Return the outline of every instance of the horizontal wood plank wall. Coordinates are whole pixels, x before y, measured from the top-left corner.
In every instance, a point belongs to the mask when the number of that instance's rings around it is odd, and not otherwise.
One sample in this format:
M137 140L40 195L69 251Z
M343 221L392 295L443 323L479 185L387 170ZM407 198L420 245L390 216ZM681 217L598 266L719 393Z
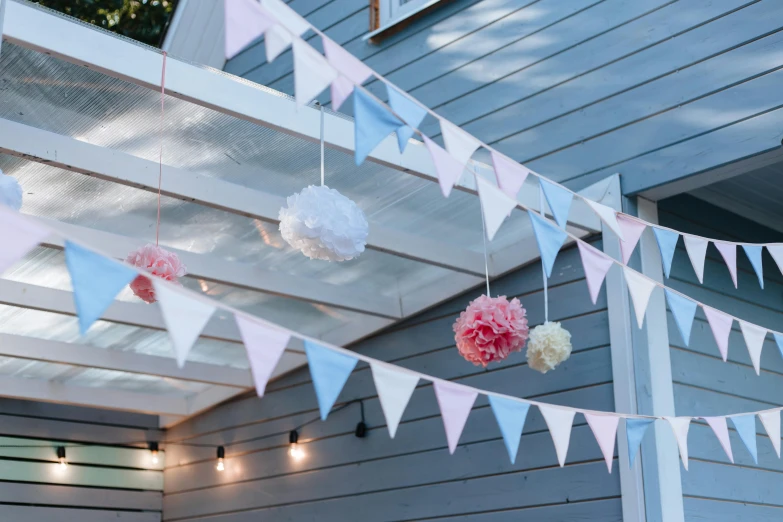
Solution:
M595 439L582 416L576 417L566 468L559 469L552 440L537 408L529 413L516 464L511 466L497 425L485 396L478 398L454 456L448 454L442 421L430 383L419 383L394 440L390 439L368 366L361 362L350 378L337 404L362 398L369 430L367 438L357 439L352 432L360 417L359 404L353 404L301 429L300 444L307 456L297 463L287 455L288 430L318 417L316 398L306 369L270 384L264 398L248 397L219 407L169 430L169 439L204 444L208 447L169 446L165 474L164 519L233 522L253 520L382 521L422 520L432 518L480 522L526 519L545 521L621 521L618 473L608 474ZM550 319L561 321L573 334L574 354L557 370L544 375L528 369L524 354L513 354L506 363L483 369L464 362L455 349L451 327L457 315L483 288L452 300L353 347L362 353L450 380L523 397L604 410L614 409L606 298L602 294L596 307L590 301L577 251L572 248L559 254L550 287ZM492 293L519 296L533 326L544 321L540 265L531 265L494 282ZM218 444L226 446L226 471L215 471L215 448Z
M369 25L369 0L292 0L289 5L367 64L442 115L509 156L554 179L579 189L614 173L623 172L623 191L636 192L780 146L783 106L775 89L783 75L783 3L775 0L455 0L447 2L400 31L374 44L361 40ZM269 65L265 60L263 44L260 40L227 63L225 70L293 95L292 59L290 50ZM428 117L421 130L439 140L437 120ZM365 86L382 99L386 98L385 88L377 81ZM320 39L309 34L309 41L320 50ZM351 114L350 100L340 110ZM328 104L328 89L319 100ZM752 132L754 140L742 139Z
M671 316L669 322L676 414L681 415L722 415L763 409L781 405L780 392L783 387L783 359L771 337L765 342L761 360L761 376L756 376L737 322L731 334L727 363L723 362L703 313L698 311L690 342L686 347ZM693 425L689 434L690 471L682 473L686 519L692 521L708 520L722 522L745 520L771 521L783 519L783 505L777 492L783 483L783 463L778 458L761 424L757 421L758 466L754 462L729 421L730 437L736 465L732 465L709 427L701 421ZM738 289L734 288L727 269L715 247L709 246L703 285L699 285L681 241L675 254L669 286L715 307L766 327L783 330L783 277L771 257L765 252L763 262L765 289L761 290L754 272L744 253L738 253ZM662 225L713 238L752 242L783 241L782 235L685 194L659 202L659 220Z
M0 398L0 520L31 522L43 520L54 522L78 521L89 522L157 522L161 521L164 455L161 451L158 464L153 464L145 442L162 440L163 434L157 427L158 419L154 416ZM65 445L68 467L62 470L57 460L56 446Z

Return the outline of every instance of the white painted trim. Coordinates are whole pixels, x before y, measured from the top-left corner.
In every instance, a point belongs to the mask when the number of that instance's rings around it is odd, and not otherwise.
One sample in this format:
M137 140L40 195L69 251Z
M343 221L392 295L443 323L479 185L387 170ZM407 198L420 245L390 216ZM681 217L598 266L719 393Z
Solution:
M623 273L617 266L613 266L607 274L606 281L607 302L609 322L615 411L627 413L637 413L636 388L633 360L632 328L636 327L635 319L631 310L627 288ZM628 445L622 431L618 431L617 443L618 453L618 462L622 499L623 521L628 522L646 522L644 486L639 458L633 468L629 468ZM622 211L622 196L619 175L615 174L609 178L610 182L603 203L618 211ZM615 259L621 259L619 239L608 227L603 226L603 251Z
M665 295L660 291L654 291L649 302L646 315L646 338L650 387L649 392L653 411L643 413L659 416L675 416L675 411ZM645 462L644 466L656 466L657 484L647 484L647 488L655 488L659 494L652 496L660 499L661 520L668 522L684 522L684 511L679 452L676 440L670 428L662 422L656 422L654 426L656 457L654 462ZM640 272L658 282L663 282L663 270L659 250L653 232L648 228L641 237L639 246L642 264ZM638 210L638 217L652 224L658 224L657 204L642 198L637 198Z
M380 22L380 27L368 33L362 37L363 42L369 40L383 33L397 25L412 17L438 3L444 0L431 0L423 2L419 0L420 5L408 11L401 15L396 16L392 5L390 4L393 2L399 6L401 0L380 0L380 7L381 11ZM389 14L385 17L383 11L389 9Z

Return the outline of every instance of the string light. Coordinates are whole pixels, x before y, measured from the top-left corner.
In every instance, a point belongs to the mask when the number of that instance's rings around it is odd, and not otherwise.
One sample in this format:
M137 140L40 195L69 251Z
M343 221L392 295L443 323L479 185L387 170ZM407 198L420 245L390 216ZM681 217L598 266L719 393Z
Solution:
M290 457L297 461L302 460L305 456L305 454L301 447L298 444L298 434L297 430L292 430L289 434L289 441L290 445L288 453Z
M61 470L63 470L67 468L66 454L66 450L64 446L58 446L56 452L57 450L57 457L59 462L59 466Z
M152 464L157 465L159 462L159 447L157 442L150 442L149 447L151 455L151 460Z
M220 472L224 471L225 469L224 461L225 455L225 450L223 446L219 446L217 449L217 461L216 470Z

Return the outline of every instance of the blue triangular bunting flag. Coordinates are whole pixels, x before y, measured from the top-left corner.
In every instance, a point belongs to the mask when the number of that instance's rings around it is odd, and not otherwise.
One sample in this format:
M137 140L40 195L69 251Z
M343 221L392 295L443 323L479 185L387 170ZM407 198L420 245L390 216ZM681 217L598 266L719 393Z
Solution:
M626 418L626 432L629 457L629 466L633 468L635 458L638 453L641 442L649 426L653 423L654 419L640 418Z
M781 354L782 357L783 355L783 334L778 333L776 332L772 332L779 350Z
M764 288L762 254L763 247L760 245L742 245L745 252L758 278L760 286L763 289Z
M756 424L755 415L751 414L746 415L734 416L730 417L741 439L753 458L754 463L758 464L756 437Z
M523 429L530 406L529 404L521 402L490 395L489 401L503 437L504 442L512 464L515 462Z
M539 176L540 187L543 192L555 220L561 228L565 229L567 224L570 209L573 197L572 193L559 185L552 183Z
M418 128L424 118L428 114L426 110L399 92L389 84L387 84L387 89L389 104L394 112L407 124L399 127L396 131L400 153L404 152L406 146L409 140L414 134L414 128Z
M653 226L652 228L656 238L661 256L665 275L669 279L673 257L679 237L679 234L670 230L656 227Z
M688 347L694 318L697 307L697 303L678 294L666 288L665 293L670 309L677 325L682 338L686 346Z
M83 336L93 323L100 318L112 302L118 293L138 275L136 271L113 260L95 253L69 241L65 241L65 260L72 282L74 300L79 322L80 331Z
M403 126L403 122L396 117L384 106L374 99L362 89L357 87L354 92L355 144L355 162L357 166L362 164L366 158L376 147L380 142L401 126Z
M528 212L533 228L547 277L551 277L553 267L555 259L567 236L565 232L559 229L546 219L533 212Z
M322 346L316 343L305 340L305 348L311 376L318 400L322 420L326 420L331 409L338 397L347 380L357 363L358 359Z

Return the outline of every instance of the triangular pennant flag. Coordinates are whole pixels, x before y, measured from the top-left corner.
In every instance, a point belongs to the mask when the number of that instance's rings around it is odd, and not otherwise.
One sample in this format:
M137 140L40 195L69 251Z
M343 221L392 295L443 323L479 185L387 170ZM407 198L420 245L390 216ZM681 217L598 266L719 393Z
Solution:
M670 425L675 436L683 465L686 471L688 470L688 454L687 437L691 421L691 417L663 417Z
M190 350L205 326L216 309L214 305L189 295L183 290L177 288L170 284L165 284L156 277L151 277L160 309L172 343L174 347L178 366L182 368Z
M713 333L714 338L724 362L727 360L727 354L729 337L733 322L733 317L722 312L702 304L703 310Z
M629 467L633 467L635 459L640 447L641 442L648 428L654 421L654 419L642 418L626 418L626 433L629 456Z
M305 340L305 349L311 376L315 390L322 420L326 420L332 408L350 375L358 362L356 358L333 350L311 341Z
M700 283L703 283L704 268L706 252L709 242L705 239L700 237L683 234L685 246L695 272Z
M577 243L589 291L593 304L596 304L598 295L604 280L609 270L614 263L610 257L585 242L578 240Z
M754 368L758 376L760 373L760 358L767 331L766 329L757 325L740 320L739 321L740 326L750 357Z
M780 353L782 357L783 355L783 335L779 333L775 332L772 333L774 337Z
M609 473L611 473L616 437L619 421L619 417L615 415L603 415L583 413L598 443L606 462Z
M261 6L256 0L224 0L225 36L225 59L231 59L248 45L259 37L276 22Z
M633 302L638 325L641 329L643 324L646 310L652 292L656 286L654 282L641 274L628 267L624 266L623 270L630 295Z
M510 458L511 463L514 464L517 454L523 429L530 406L529 404L492 395L489 395L489 401L503 437L504 442Z
M680 235L673 231L656 227L652 227L654 232L661 256L664 272L667 278L669 279L673 257Z
M713 243L718 250L725 262L729 270L735 288L737 288L737 261L736 244L727 242L713 241Z
M620 245L623 263L627 264L642 234L646 228L646 223L642 222L624 214L617 214L617 222L621 230L624 239L620 240Z
M310 28L310 24L301 16L292 9L284 2L280 0L261 0L261 5L278 20L277 21L290 31L290 32L300 36Z
M473 154L480 145L479 141L471 135L456 126L445 120L441 119L440 124L444 142L445 148L460 164L466 165Z
M294 73L295 93L297 106L301 107L307 104L315 98L335 80L337 79L338 73L327 61L323 56L303 40L296 38L293 43L294 63Z
M765 245L768 251L777 265L782 274L783 272L783 244L769 244Z
M758 464L756 437L756 426L755 415L751 414L746 415L732 416L730 418L744 444L751 455L755 464Z
M727 455L731 463L734 463L733 453L731 448L728 429L726 419L725 417L701 417L706 421L713 431Z
M698 306L696 302L689 299L666 288L665 293L670 309L677 325L685 346L689 346L689 339L691 334L693 321L695 316L696 310Z
M762 255L763 247L759 245L743 245L743 248L758 278L760 286L763 290L764 287Z
M555 447L559 464L562 468L564 466L570 441L571 431L574 417L576 412L572 410L555 407L546 406L538 404L538 406L544 418L553 440Z
M540 190L542 190L555 221L562 229L566 228L571 205L573 198L573 194L561 186L553 183L540 176L539 178ZM541 209L543 215L544 209Z
M374 99L362 89L357 88L354 92L355 146L355 162L357 166L362 164L366 158L376 147L382 141L403 123L382 105Z
M331 87L332 103L333 110L338 110L345 100L353 91L355 85L360 85L372 75L373 71L357 58L327 37L322 36L322 40L325 54L328 61L340 74L338 78L333 82Z
M5 272L51 234L49 230L40 226L33 220L25 217L19 212L0 204L0 242L2 246L0 250L0 273Z
M465 167L445 150L427 137L423 135L423 140L429 151L434 163L439 182L440 187L444 197L448 197L453 187L459 181Z
M239 315L234 316L249 359L251 371L258 396L263 398L266 386L287 346L291 336L286 331L271 327Z
M497 183L501 190L513 199L516 199L518 193L527 178L529 171L517 163L506 158L495 151L491 151L491 156L494 167Z
M403 413L419 381L419 377L413 373L397 370L392 366L377 362L370 363L373 378L391 438L394 438Z
M332 82L330 89L332 104L332 108L337 111L354 90L354 83L344 76L340 75Z
M771 411L758 413L758 415L776 452L779 459L781 455L781 423L780 410L775 410Z
M554 263L557 255L567 237L565 232L555 227L553 223L534 212L530 211L528 213L530 218L540 253L541 258L547 277L551 277Z
M392 109L406 124L397 129L398 144L400 152L404 152L406 145L414 133L414 129L419 127L427 113L425 109L411 100L406 96L402 94L390 84L387 84L387 92L390 105Z
M292 44L293 40L292 34L280 24L276 24L266 30L264 41L267 62L271 63L284 51Z
M476 178L481 207L483 214L487 237L491 242L503 222L517 205L516 200L512 199L491 183L481 178Z
M621 242L626 240L617 220L617 212L613 209L607 206L588 199L584 199L594 212L617 236Z
M434 380L433 386L440 409L447 438L449 452L453 454L472 408L479 393L471 388L446 381Z
M95 253L69 241L65 241L65 260L72 282L73 296L78 317L81 335L84 335L93 323L101 317L119 292L133 280L138 275L136 271L114 260Z

